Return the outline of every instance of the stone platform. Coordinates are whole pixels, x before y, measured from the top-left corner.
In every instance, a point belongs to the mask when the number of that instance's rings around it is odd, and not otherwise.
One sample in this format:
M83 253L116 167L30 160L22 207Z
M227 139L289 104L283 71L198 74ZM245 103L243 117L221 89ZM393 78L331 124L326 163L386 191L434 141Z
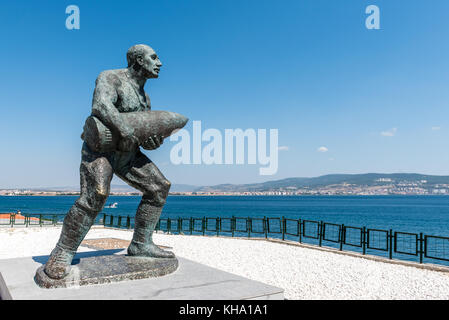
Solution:
M178 257L178 268L172 273L153 278L139 279L142 275L149 273L153 276L154 266L150 263L148 267L137 271L128 265L130 257L125 256L126 250L118 249L79 253L74 257L74 264L81 270L87 266L89 261L96 261L97 269L89 267L92 272L83 276L83 272L73 275L72 279L84 280L93 284L78 286L74 282L71 287L52 289L42 288L37 285L34 279L37 269L43 266L48 259L48 256L32 257L0 260L0 298L5 300L12 299L21 300L25 299L60 300L66 299L73 300L83 299L88 300L116 300L129 299L152 300L225 300L258 299L283 299L283 289L271 286L197 263L193 261ZM128 271L132 280L120 281ZM97 274L98 270L109 272L108 276ZM100 275L101 280L87 280L94 279L93 275ZM173 264L168 263L169 268L173 268Z
M63 280L56 280L48 277L44 270L45 266L43 265L36 271L35 282L40 286L46 288L64 288L78 285L79 286L108 283L129 280L143 279L163 276L174 272L178 266L178 261L176 258L158 259L146 257L134 257L126 255L117 255L111 254L102 256L86 257L79 259L74 259L72 269L69 275Z

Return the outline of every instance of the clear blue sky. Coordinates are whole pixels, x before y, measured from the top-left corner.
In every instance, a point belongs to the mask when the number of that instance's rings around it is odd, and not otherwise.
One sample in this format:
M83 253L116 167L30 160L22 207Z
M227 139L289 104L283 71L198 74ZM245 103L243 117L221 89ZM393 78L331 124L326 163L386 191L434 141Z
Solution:
M102 70L126 67L126 50L135 43L150 44L160 56L163 64L159 79L149 81L146 86L154 109L165 109L181 113L193 120L201 120L204 128L279 128L279 145L289 148L279 152L279 171L274 177L259 176L259 165L175 165L169 164L169 152L174 143L167 140L161 148L148 154L172 182L200 185L223 183L246 183L297 176L314 176L331 173L408 172L449 175L449 0L381 0L271 0L107 1L69 1L2 1L0 5L1 66L0 167L0 188L47 186L72 186L78 184L82 126L90 111L95 79ZM71 4L79 5L81 13L81 29L69 31L65 27L65 7ZM381 30L366 30L365 25L365 8L372 3L380 7L381 13ZM328 152L317 152L324 145Z

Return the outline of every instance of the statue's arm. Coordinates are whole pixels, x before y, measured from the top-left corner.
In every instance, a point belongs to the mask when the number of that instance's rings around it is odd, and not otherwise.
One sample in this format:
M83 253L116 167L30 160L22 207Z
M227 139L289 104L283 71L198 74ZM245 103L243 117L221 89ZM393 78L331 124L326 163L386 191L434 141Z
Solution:
M115 105L119 97L116 89L120 82L120 80L114 75L101 73L97 79L92 104L92 114L98 118L110 129L119 133L122 138L126 140L133 140L133 128L129 127L120 115L120 114Z

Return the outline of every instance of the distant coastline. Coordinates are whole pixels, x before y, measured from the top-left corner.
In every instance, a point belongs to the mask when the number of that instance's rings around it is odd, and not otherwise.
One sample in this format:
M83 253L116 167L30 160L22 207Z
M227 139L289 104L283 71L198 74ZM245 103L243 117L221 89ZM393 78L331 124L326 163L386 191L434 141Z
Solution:
M362 197L385 196L431 196L449 196L449 194L427 194L415 193L393 194L251 194L231 193L227 194L213 193L203 193L199 194L183 193L169 193L169 196L188 197L323 197L336 196L343 197L358 196ZM79 192L77 193L67 193L45 194L38 193L26 194L0 194L0 198L5 197L5 198L10 197L71 197L80 196ZM143 195L140 193L131 193L127 194L119 193L110 193L109 196L122 197L138 197Z
M411 173L394 173L390 174L369 173L365 174L333 174L310 178L289 178L250 184L222 184L210 186L198 186L182 184L172 184L170 195L187 196L288 196L293 195L297 196L342 195L359 195L363 196L386 195L449 195L449 176L440 176ZM74 196L79 195L78 186L63 187L0 189L0 196ZM111 195L120 196L140 196L140 192L127 185L111 185Z

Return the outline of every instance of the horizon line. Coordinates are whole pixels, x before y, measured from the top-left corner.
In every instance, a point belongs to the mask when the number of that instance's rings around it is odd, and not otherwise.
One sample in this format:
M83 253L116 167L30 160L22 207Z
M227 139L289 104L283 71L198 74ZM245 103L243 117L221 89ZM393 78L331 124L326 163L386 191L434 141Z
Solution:
M386 173L370 172L365 173L334 173L315 176L303 177L295 176L297 177L291 177L283 178L272 180L266 180L262 182L238 183L224 183L204 185L196 185L185 183L173 183L173 185L177 185L179 186L183 185L193 187L204 187L224 185L242 185L257 184L261 184L269 182L280 181L290 179L308 179L319 178L328 176L345 175L357 176L358 175L419 175L423 176L444 177L449 177L449 175L441 175L410 172L401 173L401 172ZM53 189L60 188L79 188L79 186L45 186L23 187L0 187L0 190L5 190L28 189L42 189L49 188ZM124 183L122 184L111 184L111 186L120 187L132 187ZM51 190L54 191L59 191L57 190ZM73 189L69 191L74 191Z

